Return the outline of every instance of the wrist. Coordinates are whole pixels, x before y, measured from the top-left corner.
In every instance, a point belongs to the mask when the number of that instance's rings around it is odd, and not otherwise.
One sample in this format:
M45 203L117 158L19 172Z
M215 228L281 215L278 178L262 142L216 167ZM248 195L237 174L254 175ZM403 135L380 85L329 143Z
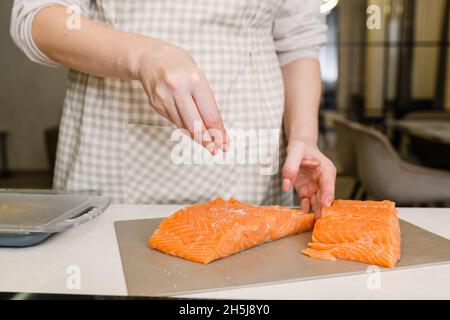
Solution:
M296 136L290 136L288 140L288 146L293 144L300 143L304 143L312 147L317 147L318 143L317 138L312 136L304 135L298 135Z
M142 81L142 66L145 61L152 61L157 60L151 57L149 59L149 55L155 55L160 52L164 42L158 40L143 36L137 36L133 44L127 46L127 49L125 54L126 66L127 72L132 80L137 80Z
M296 117L291 116L284 119L285 122L284 127L288 145L299 141L311 146L318 146L318 136L319 132L318 125L316 118L307 118L307 115L300 115ZM302 121L298 121L299 118L304 120Z

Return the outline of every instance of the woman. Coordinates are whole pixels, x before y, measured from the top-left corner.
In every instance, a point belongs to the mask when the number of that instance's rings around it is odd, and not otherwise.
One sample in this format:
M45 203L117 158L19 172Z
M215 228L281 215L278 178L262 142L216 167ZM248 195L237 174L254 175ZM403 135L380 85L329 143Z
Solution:
M60 128L54 186L63 189L98 189L116 202L141 203L182 203L208 200L217 195L237 197L241 200L259 204L271 203L292 204L293 188L297 189L303 209L319 211L322 206L328 206L334 198L335 166L317 149L318 109L321 91L320 68L317 60L318 50L325 40L326 27L320 14L318 0L100 0L15 0L10 31L14 41L33 61L50 66L66 65L69 69L68 84ZM276 133L279 151L270 155L272 164L277 164L273 174L261 173L259 164L251 161L222 164L179 162L173 160L174 147L173 132L175 128L185 129L188 134L212 154L229 153L233 145L231 130ZM247 153L260 152L265 138L254 141L255 135L244 148Z

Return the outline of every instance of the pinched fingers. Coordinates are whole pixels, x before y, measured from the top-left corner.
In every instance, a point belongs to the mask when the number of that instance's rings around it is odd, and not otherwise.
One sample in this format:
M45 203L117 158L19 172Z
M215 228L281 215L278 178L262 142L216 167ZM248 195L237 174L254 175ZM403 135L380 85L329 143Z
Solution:
M194 101L188 93L184 95L178 96L175 97L175 102L178 112L183 123L183 127L187 130L192 139L205 147L212 154L216 154L216 147L214 146L212 138L208 132L206 128Z
M219 149L219 148L226 152L226 146L228 141L226 132L223 121L220 114L214 95L208 84L206 80L204 80L195 87L192 93L193 98L195 102L200 115L203 121L205 127L214 141L215 146Z

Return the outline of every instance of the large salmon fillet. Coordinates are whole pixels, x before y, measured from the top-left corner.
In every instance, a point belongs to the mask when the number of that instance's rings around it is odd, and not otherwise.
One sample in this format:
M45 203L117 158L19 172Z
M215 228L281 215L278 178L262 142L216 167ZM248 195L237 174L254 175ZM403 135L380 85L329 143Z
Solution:
M337 258L356 261L393 268L400 259L401 251L401 241L398 214L394 203L390 201L370 201L336 200L331 207L323 209L322 216L315 224L312 237L312 242L308 244L309 248L303 249L303 253L313 258L332 260Z
M227 201L217 198L207 203L191 205L178 211L168 218L164 219L148 241L148 245L154 249L195 262L207 264L213 261L239 252L267 241L276 240L289 235L307 231L313 228L315 219L314 214L304 214L302 211L278 206L263 206L259 207L244 203L232 198Z

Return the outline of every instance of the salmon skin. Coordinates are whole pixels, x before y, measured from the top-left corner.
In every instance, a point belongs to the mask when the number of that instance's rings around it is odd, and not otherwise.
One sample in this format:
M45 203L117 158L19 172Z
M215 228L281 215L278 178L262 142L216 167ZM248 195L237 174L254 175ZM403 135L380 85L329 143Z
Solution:
M322 217L316 221L313 232L312 242L301 252L313 258L331 260L344 259L393 268L399 260L401 255L401 237L397 211L393 201L367 201L345 200L336 200L331 207L322 209Z
M208 264L213 261L242 251L268 241L276 240L289 235L311 230L315 220L314 214L305 214L299 210L278 206L254 206L237 200L233 198L227 201L217 198L207 203L191 205L180 210L162 221L158 228L148 240L148 244L151 248L198 263Z

